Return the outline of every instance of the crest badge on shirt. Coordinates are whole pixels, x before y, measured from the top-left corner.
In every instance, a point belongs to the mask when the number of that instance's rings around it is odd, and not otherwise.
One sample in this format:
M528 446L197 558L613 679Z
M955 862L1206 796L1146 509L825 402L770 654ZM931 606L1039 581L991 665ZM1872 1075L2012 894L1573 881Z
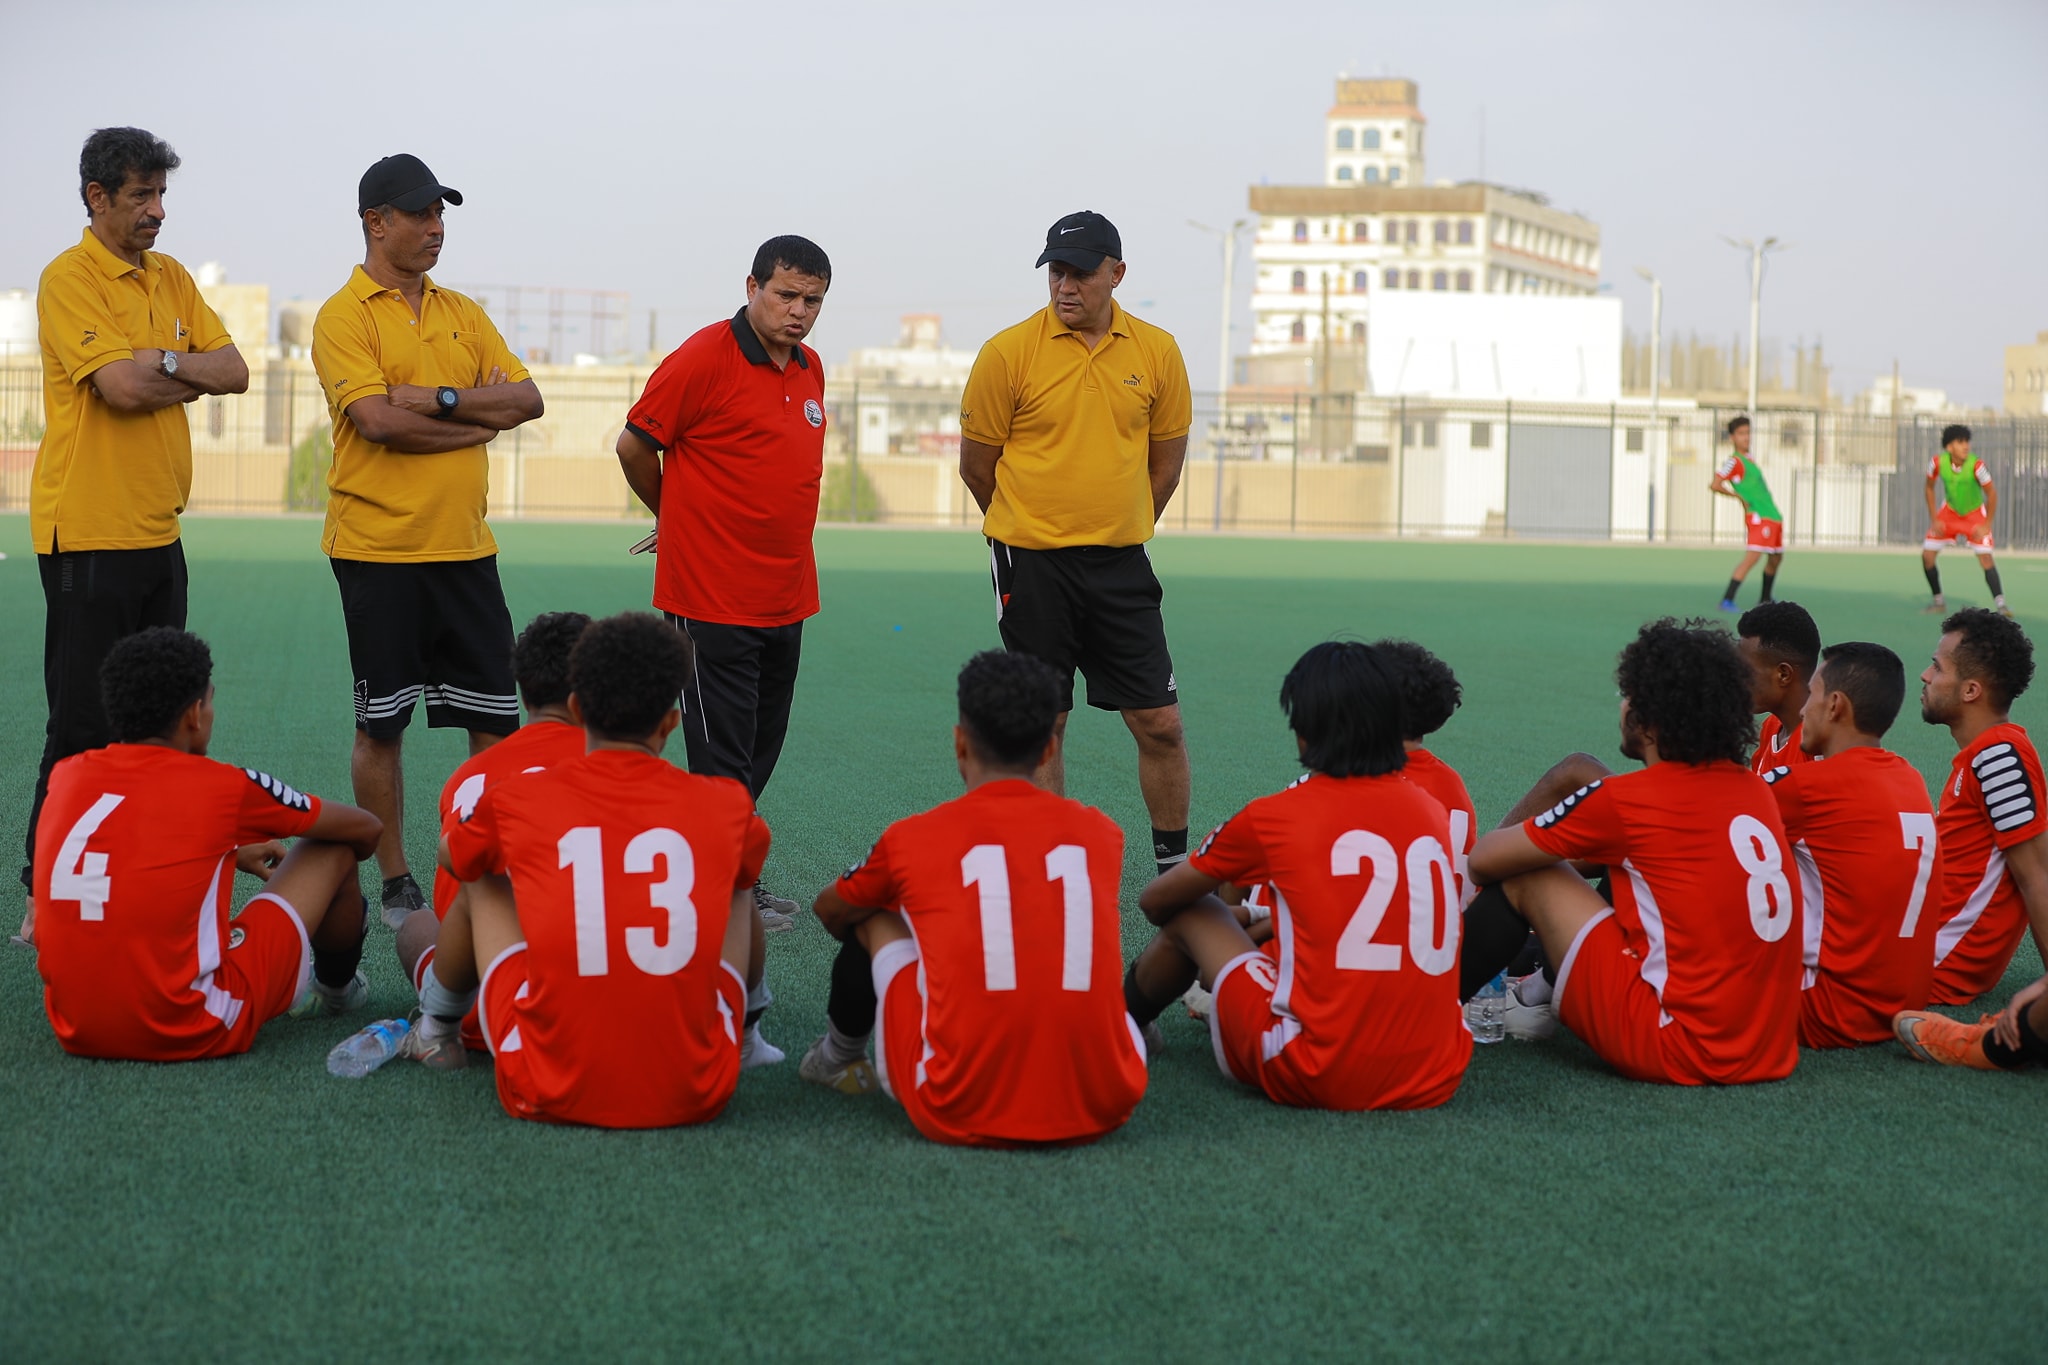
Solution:
M822 427L824 416L820 403L813 399L806 399L804 406L804 415L809 424L815 428Z

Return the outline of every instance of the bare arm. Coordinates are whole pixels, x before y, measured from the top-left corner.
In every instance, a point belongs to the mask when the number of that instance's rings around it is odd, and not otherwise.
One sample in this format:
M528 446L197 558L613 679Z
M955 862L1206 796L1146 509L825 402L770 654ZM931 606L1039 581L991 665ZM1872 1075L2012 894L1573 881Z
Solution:
M349 846L359 861L373 857L382 834L382 823L377 816L356 806L331 800L322 800L318 817L312 826L305 831L302 837Z
M239 394L247 391L249 384L249 369L237 347L231 344L206 352L180 353L176 381L202 394L212 395Z
M1157 877L1140 892L1139 907L1153 925L1163 925L1183 911L1205 899L1213 899L1222 882L1201 872L1183 861ZM1228 909L1220 899L1215 903L1227 913Z
M1468 860L1468 876L1475 885L1489 886L1522 873L1559 865L1560 859L1536 846L1520 823L1491 831L1480 838Z
M1995 483L1988 483L1984 485L1986 500L1986 513L1987 521L1995 520L1998 503L1997 489Z
M1176 490L1182 475L1188 443L1188 435L1184 434L1168 440L1150 442L1148 449L1148 470L1152 494L1155 522L1159 519Z
M1740 501L1740 497L1723 477L1717 474L1710 479L1710 488L1712 492L1730 497Z
M196 399L200 394L196 389L161 373L162 350L146 348L134 351L132 358L111 361L94 371L87 382L108 406L118 412L135 414L152 412Z
M1930 522L1936 517L1937 511L1936 477L1931 473L1925 481L1924 496Z
M2013 877L2026 909L2037 947L2048 961L2048 831L2005 850L2006 865ZM2009 1047L2018 1047L2020 1041L2017 1025L2017 1016L2048 990L2047 976L2020 991L1997 1018L1994 1028L1996 1035Z
M662 452L633 427L626 426L614 446L625 478L631 490L649 510L659 518L662 478Z
M1003 447L988 445L963 436L960 443L960 476L982 511L986 513L991 503L996 488L995 469L1003 453Z
M882 912L879 908L856 906L843 899L837 892L835 884L828 886L820 892L814 902L813 911L828 932L843 942L858 924Z
M1574 792L1593 782L1612 775L1612 770L1598 758L1583 752L1575 752L1562 759L1538 779L1527 794L1511 807L1498 828L1505 829L1516 826L1555 805Z
M481 386L458 389L458 401L454 416L448 420L504 432L544 414L544 402L532 378L513 383L506 380L502 370L494 368ZM415 414L439 420L438 387L393 384L387 396L392 405Z
M385 394L370 394L356 400L345 409L344 414L366 438L398 453L415 454L445 453L487 443L498 434L497 429L424 416L393 404Z

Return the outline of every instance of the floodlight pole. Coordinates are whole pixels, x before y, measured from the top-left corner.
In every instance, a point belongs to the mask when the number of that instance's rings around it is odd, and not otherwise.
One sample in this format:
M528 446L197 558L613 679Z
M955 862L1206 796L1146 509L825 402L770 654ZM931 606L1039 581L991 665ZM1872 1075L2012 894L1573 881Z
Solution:
M1651 378L1650 421L1652 470L1649 537L1655 539L1655 508L1665 502L1665 490L1662 486L1668 471L1662 456L1660 407L1661 369L1661 316L1662 294L1661 278L1645 267L1638 266L1635 273L1650 283L1652 294L1652 331L1650 360Z
M1238 234L1245 228L1247 219L1234 220L1228 230L1214 228L1193 220L1187 220L1190 226L1222 239L1222 286L1215 430L1215 481L1212 511L1212 530L1220 530L1222 505L1223 471L1227 424L1227 399L1230 377L1230 341L1235 247Z
M1724 236L1723 240L1750 253L1749 356L1747 389L1748 413L1754 422L1756 413L1760 356L1759 352L1760 298L1765 254L1774 249L1786 249L1790 244L1781 245L1776 237L1767 237L1760 243L1747 239L1736 240Z

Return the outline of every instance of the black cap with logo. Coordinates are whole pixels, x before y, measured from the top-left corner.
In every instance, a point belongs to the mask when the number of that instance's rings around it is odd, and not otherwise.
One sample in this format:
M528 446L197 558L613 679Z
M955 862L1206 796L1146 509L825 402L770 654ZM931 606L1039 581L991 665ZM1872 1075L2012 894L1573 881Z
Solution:
M1045 247L1034 266L1043 266L1049 261L1059 261L1092 272L1107 258L1122 259L1120 235L1114 225L1105 217L1092 211L1083 211L1063 216L1048 230Z
M407 212L417 212L425 209L437 200L460 206L463 201L462 193L441 184L420 158L410 154L398 154L380 159L365 172L359 183L359 213L387 204Z

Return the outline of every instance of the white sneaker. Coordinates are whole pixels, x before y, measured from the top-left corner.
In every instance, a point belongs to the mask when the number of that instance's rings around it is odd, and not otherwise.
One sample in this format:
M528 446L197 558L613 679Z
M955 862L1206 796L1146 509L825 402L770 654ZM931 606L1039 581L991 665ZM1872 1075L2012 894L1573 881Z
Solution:
M793 900L770 893L758 880L753 889L754 904L761 918L764 932L771 934L785 932L795 928L794 917L802 908Z
M847 1095L861 1095L871 1093L879 1088L879 1079L873 1064L864 1056L848 1063L833 1062L826 1055L827 1036L821 1035L806 1053L799 1066L799 1075L801 1079Z
M764 1038L757 1023L745 1031L741 1041L741 1065L743 1070L779 1064L786 1059L786 1053Z
M1198 979L1181 998L1190 1017L1196 1019L1208 1019L1213 1007L1213 992L1203 988Z
M1506 1036L1529 1041L1542 1041L1554 1036L1558 1026L1552 987L1539 972L1509 983L1503 1014Z
M306 990L288 1012L289 1017L296 1019L318 1018L342 1015L359 1009L368 1001L369 985L366 975L359 969L346 986L338 989L329 987L311 978Z

